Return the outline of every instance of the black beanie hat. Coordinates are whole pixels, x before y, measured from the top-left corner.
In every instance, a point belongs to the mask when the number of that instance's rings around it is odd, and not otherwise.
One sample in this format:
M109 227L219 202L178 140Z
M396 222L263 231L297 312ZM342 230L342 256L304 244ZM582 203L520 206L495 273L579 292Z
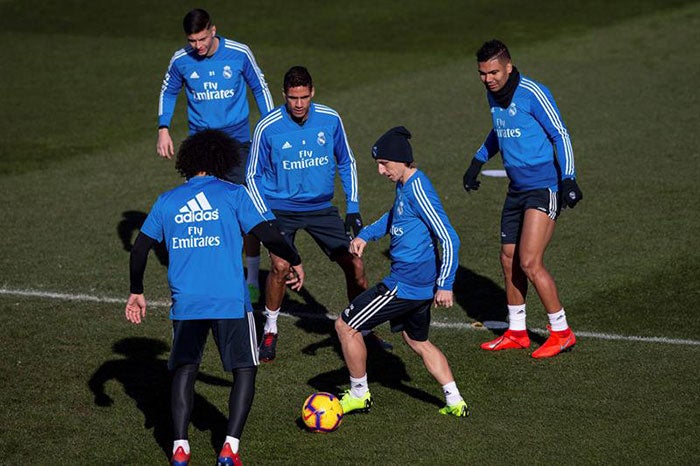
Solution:
M372 155L374 159L381 159L399 162L409 163L413 162L412 148L408 140L411 138L411 134L404 126L398 126L389 130L376 141L372 148Z

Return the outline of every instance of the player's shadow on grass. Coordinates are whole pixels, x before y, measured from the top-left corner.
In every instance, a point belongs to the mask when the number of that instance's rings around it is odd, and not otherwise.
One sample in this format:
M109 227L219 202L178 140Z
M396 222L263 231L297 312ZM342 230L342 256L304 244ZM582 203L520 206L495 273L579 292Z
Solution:
M477 274L467 268L460 265L457 270L453 289L456 303L466 311L467 316L477 322L484 324L488 327L494 324L499 324L488 329L496 335L502 335L507 328L508 317L506 295L503 288L488 278ZM544 342L544 336L528 331L531 340L540 344Z
M408 384L411 378L402 359L391 351L385 350L380 345L368 346L367 369L368 380L373 384L379 384L387 388L401 392L415 399L441 407L444 403L441 399L427 392ZM340 394L342 386L347 385L349 381L349 376L347 368L343 367L338 369L318 374L306 382L317 391L329 392L336 394ZM335 332L328 339L342 361L342 352Z
M169 349L165 343L156 339L137 337L123 338L113 344L113 352L126 357L106 361L97 369L87 383L94 396L95 405L102 407L111 407L114 401L105 390L106 383L114 379L121 384L126 394L134 400L138 408L144 414L144 429L153 429L154 438L168 459L172 451L173 432L170 405L171 372L167 369L167 360L158 357ZM212 449L218 452L218 447L223 443L226 434L227 418L212 404L195 392L193 409L190 424L200 431L210 431ZM200 373L197 380L212 385L231 387L231 382L217 377Z
M145 221L147 214L140 211L123 211L121 220L117 226L117 233L121 241L125 251L130 252L132 248L135 237L134 233L139 231ZM168 252L165 245L162 241L154 246L153 250L160 264L166 267L168 266L169 258Z

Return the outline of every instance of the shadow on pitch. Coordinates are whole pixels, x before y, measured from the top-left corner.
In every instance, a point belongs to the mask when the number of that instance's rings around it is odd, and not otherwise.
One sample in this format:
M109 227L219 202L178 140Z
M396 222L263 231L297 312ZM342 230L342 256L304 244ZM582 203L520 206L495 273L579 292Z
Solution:
M499 323L503 325L488 329L494 334L499 336L505 332L507 328L508 317L506 295L503 288L488 278L477 274L460 265L457 270L454 287L455 303L462 307L466 312L467 316L477 322L486 323L487 328L492 323ZM545 340L544 336L528 331L530 338L535 344L542 344Z
M137 407L144 414L144 428L153 430L153 437L168 459L172 451L172 423L170 405L171 374L167 367L167 359L161 359L160 355L167 353L170 347L160 340L140 337L123 338L113 344L113 352L126 357L106 361L97 369L88 382L89 389L93 392L95 405L106 408L112 406L115 401L105 392L105 384L114 379L122 385L125 393L135 401ZM225 439L227 423L227 418L212 404L195 392L193 411L191 417L191 425L200 431L210 431L212 449L216 452ZM231 382L217 377L200 373L197 380L211 385L231 387Z
M121 241L125 251L130 252L132 248L135 235L140 229L147 217L147 213L139 211L123 211L121 220L117 226L117 233ZM158 260L161 265L167 267L169 262L169 258L167 249L164 243L160 242L155 245L153 250Z

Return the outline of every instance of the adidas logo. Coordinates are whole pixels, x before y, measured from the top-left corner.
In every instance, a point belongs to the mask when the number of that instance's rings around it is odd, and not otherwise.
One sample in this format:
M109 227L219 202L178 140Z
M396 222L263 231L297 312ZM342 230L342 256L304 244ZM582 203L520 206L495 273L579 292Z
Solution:
M193 71L191 75L190 74L190 79L199 79L200 77L196 71Z
M288 149L292 148L292 145L288 142L290 141L287 141L283 144L282 149Z
M177 224L219 220L219 213L218 208L214 210L203 192L200 192L193 198L188 201L179 211L180 213L175 216L174 220Z

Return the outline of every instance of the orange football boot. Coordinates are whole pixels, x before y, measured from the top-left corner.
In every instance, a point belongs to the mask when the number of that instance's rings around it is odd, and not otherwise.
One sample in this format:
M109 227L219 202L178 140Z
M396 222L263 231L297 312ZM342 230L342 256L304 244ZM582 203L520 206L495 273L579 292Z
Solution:
M549 325L547 327L550 332L550 335L543 345L532 353L532 358L545 358L552 357L570 348L576 344L576 337L569 327L563 331L552 331Z
M504 334L495 339L480 345L481 348L488 351L494 351L510 349L524 349L530 347L530 340L526 330L516 331L508 329Z

